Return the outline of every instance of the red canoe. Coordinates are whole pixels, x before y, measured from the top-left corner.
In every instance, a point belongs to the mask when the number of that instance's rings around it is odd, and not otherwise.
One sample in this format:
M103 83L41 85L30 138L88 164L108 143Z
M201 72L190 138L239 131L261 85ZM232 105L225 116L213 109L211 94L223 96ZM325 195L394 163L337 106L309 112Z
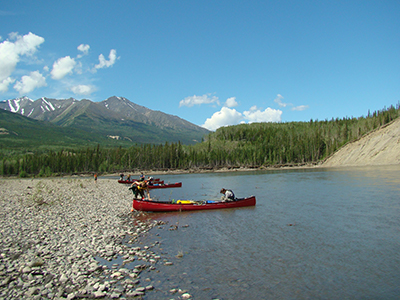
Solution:
M182 187L182 182L177 182L175 183L168 183L164 184L164 183L159 184L157 183L153 183L153 184L148 186L149 189L153 189L170 188L175 188Z
M187 211L202 210L215 209L234 208L252 206L256 206L256 200L255 196L249 196L251 197L238 199L235 201L226 202L210 201L186 201L177 200L185 203L160 202L145 200L133 200L133 209L139 211L167 212L170 211ZM188 202L194 202L192 203L186 203Z
M141 181L139 180L118 180L118 183L125 184L131 184L136 181ZM164 182L165 181L155 180L154 181L150 181L154 184L163 184Z

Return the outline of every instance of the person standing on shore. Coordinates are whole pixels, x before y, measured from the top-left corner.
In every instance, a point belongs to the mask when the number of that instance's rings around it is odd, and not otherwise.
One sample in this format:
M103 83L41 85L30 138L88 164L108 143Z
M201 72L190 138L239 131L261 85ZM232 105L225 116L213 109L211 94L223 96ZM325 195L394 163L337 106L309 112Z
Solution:
M94 175L95 184L96 182L97 184L97 178L98 176L96 172Z

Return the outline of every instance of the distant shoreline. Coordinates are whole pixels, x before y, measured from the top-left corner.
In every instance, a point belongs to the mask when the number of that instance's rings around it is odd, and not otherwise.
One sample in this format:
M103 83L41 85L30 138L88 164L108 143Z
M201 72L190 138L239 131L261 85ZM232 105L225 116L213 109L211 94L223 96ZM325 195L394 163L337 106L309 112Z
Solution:
M311 169L322 168L328 169L332 168L349 167L364 167L379 166L383 164L372 165L368 164L362 165L324 165L323 161L316 163L302 164L296 165L292 164L271 166L267 167L264 166L255 168L244 167L232 168L227 168L229 167L206 169L208 168L184 169L153 170L147 170L127 172L109 173L93 172L74 174L67 174L55 175L47 177L34 177L34 176L22 178L17 176L10 176L8 177L0 176L0 179L7 180L19 179L24 180L60 178L88 178L93 177L95 173L100 177L119 177L121 173L125 176L129 175L134 176L138 176L143 173L145 176L162 175L196 174L215 173L243 172L260 171L289 170ZM386 164L384 165L398 165L396 164Z
M231 172L238 172L261 171L270 170L293 169L304 169L320 167L322 162L318 162L316 163L288 164L281 164L272 166L248 167L232 167L210 168L177 169L157 170L143 170L137 171L137 170L108 173L96 172L77 173L67 174L55 174L51 176L47 177L40 177L30 176L23 178L16 176L10 176L8 177L0 176L1 179L34 179L47 178L78 177L93 177L94 174L98 174L98 176L120 176L121 173L125 175L138 176L142 173L146 175L165 175L188 174L218 173Z
M194 174L213 173L236 172L262 171L267 170L293 169L301 169L316 168L321 166L320 163L316 163L312 164L311 163L307 164L297 164L299 165L292 164L278 165L266 167L265 166L252 168L248 167L239 167L235 168L233 167L211 168L180 169L156 170L147 170L127 172L114 173L106 174L102 174L102 176L119 176L121 173L125 175L131 175L138 176L142 173L146 175L164 175L189 174Z

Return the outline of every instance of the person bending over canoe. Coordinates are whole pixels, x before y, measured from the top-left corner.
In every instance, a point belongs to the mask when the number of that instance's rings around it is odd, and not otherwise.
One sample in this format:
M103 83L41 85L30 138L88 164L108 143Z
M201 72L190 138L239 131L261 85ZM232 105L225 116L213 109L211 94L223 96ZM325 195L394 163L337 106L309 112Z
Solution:
M221 199L223 202L230 201L235 201L235 196L232 190L223 188L219 191L224 195L221 198Z
M148 200L151 200L149 191L148 187L148 183L146 180L143 180L139 181L134 181L129 189L131 189L136 199L145 199L145 192L147 192ZM140 195L140 197L138 198L138 195Z

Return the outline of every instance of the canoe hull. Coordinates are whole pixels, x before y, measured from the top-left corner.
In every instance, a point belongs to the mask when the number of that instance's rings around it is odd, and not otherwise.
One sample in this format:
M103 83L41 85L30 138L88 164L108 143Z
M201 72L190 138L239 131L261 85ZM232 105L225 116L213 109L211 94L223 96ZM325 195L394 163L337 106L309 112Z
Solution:
M140 181L138 180L118 180L118 183L125 184L131 184L136 181ZM164 181L152 181L154 185L155 184L164 184Z
M157 184L149 185L148 187L149 189L153 189L170 188L175 188L182 187L182 182L176 182L178 183L162 184Z
M172 211L190 211L203 210L218 209L235 208L252 206L256 206L256 200L255 196L249 196L251 197L241 199L236 201L224 202L211 203L197 204L188 204L166 203L153 201L141 200L133 199L133 209L139 211L165 212Z

